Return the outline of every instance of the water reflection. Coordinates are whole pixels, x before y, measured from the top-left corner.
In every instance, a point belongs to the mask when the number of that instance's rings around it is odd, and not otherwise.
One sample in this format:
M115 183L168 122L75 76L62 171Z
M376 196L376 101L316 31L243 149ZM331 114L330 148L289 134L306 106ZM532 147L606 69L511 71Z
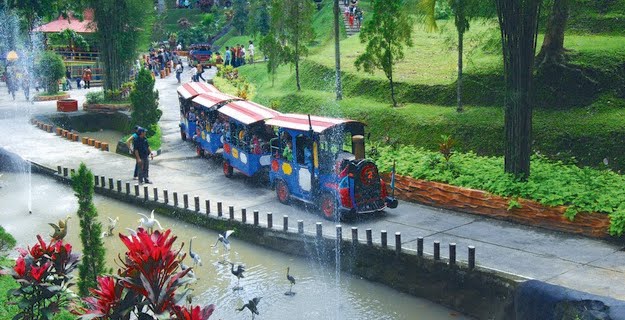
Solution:
M254 297L263 297L259 305L260 319L467 319L450 310L424 300L418 299L383 286L343 273L337 281L334 268L321 264L314 259L305 259L284 254L238 240L236 231L231 237L231 250L227 253L222 246L212 247L218 237L217 233L162 216L156 216L164 228L171 228L179 237L177 243L185 242L184 250L188 253L188 242L194 236L193 250L201 256L204 265L194 268L198 280L193 286L195 304L217 304L214 319L248 319L252 317L247 309L240 313L235 310ZM19 247L34 243L36 233L48 235L53 231L46 223L55 222L69 214L75 214L77 206L73 192L67 187L41 176L33 175L33 214L28 216L27 211L24 174L6 173L0 178L0 201L2 205L0 220L5 228L17 238ZM139 212L149 214L146 210L96 196L95 203L104 227L108 224L107 216L121 218L114 233L126 232L125 227L138 227ZM116 269L115 257L126 250L116 235L103 239L107 250L107 264ZM238 279L231 273L229 264L224 264L223 259L246 267L245 277L240 282L243 290L233 291ZM80 251L78 218L69 221L69 233L66 239ZM297 293L293 297L284 295L290 285L286 277L287 266L297 281L292 290ZM184 263L191 266L194 262L187 256Z

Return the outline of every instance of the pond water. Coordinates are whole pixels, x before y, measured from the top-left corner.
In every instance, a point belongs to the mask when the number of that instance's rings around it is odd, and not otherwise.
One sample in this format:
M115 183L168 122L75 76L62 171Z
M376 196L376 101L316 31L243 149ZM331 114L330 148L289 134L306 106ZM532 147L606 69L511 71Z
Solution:
M262 297L259 307L260 316L255 319L460 319L469 319L451 310L425 300L401 293L386 286L371 282L343 273L337 278L334 268L309 259L288 255L238 240L236 232L231 239L232 248L229 255L225 256L221 246L211 248L218 236L215 232L162 216L157 216L163 228L171 228L174 234L178 235L177 246L184 242L188 253L188 241L194 236L193 251L199 253L204 264L195 268L198 281L193 284L195 304L205 305L213 302L218 307L211 319L252 319L248 311L240 312L234 310L254 297ZM79 228L76 215L77 205L75 197L69 187L42 176L32 175L33 214L28 214L28 186L26 177L22 174L4 172L0 179L0 221L7 231L14 235L20 248L34 243L36 234L43 234L47 240L52 230L48 223L54 223L70 214L74 218L69 221L69 232L66 239L80 251ZM102 197L96 195L95 202L102 222L106 226L107 217L120 217L116 232L127 233L126 227L135 228L140 217L137 212L148 214L146 210ZM125 252L125 248L117 236L105 237L107 265L117 269L115 261L118 254ZM230 272L230 267L221 263L224 259L244 265L247 270L240 282L243 290L233 291L238 282ZM286 277L287 266L298 283L293 287L294 296L283 295L290 288ZM188 256L184 263L193 265Z
M124 134L118 131L110 130L99 130L101 131L89 132L80 132L81 137L87 137L92 138L99 141L108 143L110 150L114 152L118 142L124 135Z

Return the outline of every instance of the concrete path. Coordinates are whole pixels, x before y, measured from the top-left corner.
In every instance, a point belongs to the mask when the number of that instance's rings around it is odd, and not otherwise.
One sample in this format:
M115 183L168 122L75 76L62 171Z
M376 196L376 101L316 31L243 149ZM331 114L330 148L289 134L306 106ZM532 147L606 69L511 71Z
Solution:
M344 237L350 238L350 227L358 227L362 239L366 228L372 228L375 242L379 242L380 230L388 230L389 244L393 244L394 232L401 232L404 248L416 250L418 236L425 237L425 253L432 253L432 241L441 240L441 255L446 258L449 242L458 244L458 259L466 261L468 244L477 247L477 265L597 294L625 300L625 286L621 285L625 279L625 254L620 246L611 243L535 228L404 202L400 202L398 209L352 221L343 223ZM296 227L296 220L303 220L306 232L314 233L315 222L322 221L326 232L334 229L334 223L322 219L314 209L308 209L301 205L285 206L276 201L275 191L261 185L255 185L238 173L231 179L224 178L219 160L198 158L191 143L181 141L178 126L179 118L175 76L157 81L163 115L161 122L163 133L163 153L151 163L150 178L159 190L167 189L171 192L188 193L191 198L197 194L202 200L210 199L214 210L216 201L223 201L225 206L234 205L238 216L241 208L261 211L261 224L265 222L265 212L274 212L274 225L281 225L283 215L289 215L291 227ZM95 174L131 182L134 159L109 152L103 152L79 143L67 141L28 124L29 116L55 112L55 104L51 102L29 104L22 101L12 102L4 87L0 87L0 146L38 163L54 168L58 165L75 168L82 162L86 163ZM71 95L82 103L86 90L73 90Z

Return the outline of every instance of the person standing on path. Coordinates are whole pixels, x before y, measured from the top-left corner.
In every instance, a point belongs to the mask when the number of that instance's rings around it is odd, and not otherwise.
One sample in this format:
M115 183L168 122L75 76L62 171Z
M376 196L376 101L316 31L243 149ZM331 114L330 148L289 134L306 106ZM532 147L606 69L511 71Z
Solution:
M253 43L251 39L249 42L248 51L248 53L250 64L254 64L254 53L255 55L254 48L255 50Z
M191 74L191 80L194 82L198 82L197 75L197 67L195 66L194 65L190 72Z
M139 128L137 132L138 132L138 138L134 140L134 150L136 162L140 169L139 172L139 183L142 184L144 183L149 184L153 183L149 179L149 160L152 159L153 161L153 156L146 137L146 130L143 128Z
M200 78L201 79L204 81L206 81L206 79L204 79L202 75L204 71L201 62L198 61L197 68L197 72L196 79L198 83Z
M177 81L179 85L181 82L181 75L183 71L183 68L181 63L179 61L176 65L175 69Z
M84 87L87 89L90 89L90 84L92 77L92 72L89 66L88 65L86 69L84 69L83 76L83 80L85 83Z
M134 131L132 135L126 140L126 144L129 150L130 154L134 154L134 141L135 141L139 138L138 130L142 128L138 125L134 127ZM139 179L138 178L139 170L139 166L136 162L134 169L133 180Z
M66 70L65 74L66 80L66 84L69 90L72 90L71 79L71 71L69 67L67 67Z
M225 66L227 66L231 65L231 62L232 54L229 47L226 47L225 56Z

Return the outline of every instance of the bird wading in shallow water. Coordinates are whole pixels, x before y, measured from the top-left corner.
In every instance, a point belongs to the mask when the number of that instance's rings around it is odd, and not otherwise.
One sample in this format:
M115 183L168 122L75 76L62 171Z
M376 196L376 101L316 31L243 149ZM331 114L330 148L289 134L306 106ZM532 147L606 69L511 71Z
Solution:
M153 209L149 218L147 215L140 213L136 213L144 218L139 219L138 222L140 222L140 226L146 228L149 233L153 233L153 229L155 225L159 225L158 226L162 231L163 229L158 220L154 218L154 211Z
M291 296L295 294L295 292L292 292L292 286L296 283L295 278L291 275L290 274L290 267L287 267L287 272L286 277L289 282L290 282L290 286L289 291L284 294L287 295Z
M251 300L248 301L248 303L243 305L240 309L235 309L238 311L243 311L246 307L252 314L252 319L254 319L255 315L259 315L258 308L258 304L260 301L262 297L256 297Z
M220 241L228 252L230 249L230 241L228 240L229 236L235 232L234 230L228 230L221 234L220 233L217 240L213 246L211 247L215 247L217 246Z
M192 259L194 263L194 266L198 265L202 266L202 263L200 255L197 253L192 251L192 240L197 237L192 237L190 241L189 250L189 255Z
M112 217L107 217L109 221L108 225L107 226L107 231L102 234L103 237L107 236L111 236L113 235L113 231L116 227L117 224L119 220L119 216L114 219L110 218Z
M231 273L237 277L237 286L232 290L240 290L243 288L239 286L240 278L244 278L243 272L244 274L245 270L245 269L243 265L238 265L236 270L234 267L235 266L234 263L230 263L231 265Z
M54 240L63 240L64 238L67 234L67 223L70 218L71 220L71 216L67 216L65 220L60 220L58 221L58 225L53 223L48 224L54 228L54 233L50 235Z

